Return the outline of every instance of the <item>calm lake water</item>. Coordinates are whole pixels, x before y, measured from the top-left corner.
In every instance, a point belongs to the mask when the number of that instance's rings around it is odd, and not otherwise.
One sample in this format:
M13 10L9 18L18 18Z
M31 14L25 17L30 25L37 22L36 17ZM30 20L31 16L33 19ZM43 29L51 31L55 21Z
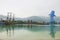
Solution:
M4 26L0 26L0 40L52 40L51 33L50 35L51 30L50 32L51 28L50 30L50 25L29 25L25 24L21 24L19 25L14 25ZM54 25L55 27L54 31L56 32L52 34L55 34L55 38L56 40L60 40L60 25Z

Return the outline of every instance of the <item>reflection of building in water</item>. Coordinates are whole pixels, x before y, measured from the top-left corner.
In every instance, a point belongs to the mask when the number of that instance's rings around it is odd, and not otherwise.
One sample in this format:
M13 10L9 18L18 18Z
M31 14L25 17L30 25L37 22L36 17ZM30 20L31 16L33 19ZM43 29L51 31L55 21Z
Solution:
M55 11L52 10L50 14L50 33L51 37L55 39L55 28L54 24L55 22L54 18L55 14Z

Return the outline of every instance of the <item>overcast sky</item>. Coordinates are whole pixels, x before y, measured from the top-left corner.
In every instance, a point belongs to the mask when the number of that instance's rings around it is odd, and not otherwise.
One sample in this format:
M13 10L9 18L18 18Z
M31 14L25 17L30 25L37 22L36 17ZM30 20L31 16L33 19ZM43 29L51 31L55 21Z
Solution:
M60 5L60 0L0 0L0 15L7 15L8 12L10 12L14 13L16 17L21 17L22 18L30 16L48 16L48 14L49 14L51 10L55 10L56 15L59 16L60 16L60 7L59 9Z

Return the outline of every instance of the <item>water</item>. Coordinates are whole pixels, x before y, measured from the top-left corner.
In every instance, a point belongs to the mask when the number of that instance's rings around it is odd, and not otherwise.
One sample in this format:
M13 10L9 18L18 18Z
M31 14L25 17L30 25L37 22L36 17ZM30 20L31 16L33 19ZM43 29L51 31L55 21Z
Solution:
M15 25L11 25L7 26L0 26L0 40L52 40L51 34L50 34L51 32L50 29L51 31L50 26L51 25L36 25L32 24L34 25L22 24L17 25L19 24ZM55 32L56 30L55 34L55 38L56 40L60 40L60 25L55 25Z

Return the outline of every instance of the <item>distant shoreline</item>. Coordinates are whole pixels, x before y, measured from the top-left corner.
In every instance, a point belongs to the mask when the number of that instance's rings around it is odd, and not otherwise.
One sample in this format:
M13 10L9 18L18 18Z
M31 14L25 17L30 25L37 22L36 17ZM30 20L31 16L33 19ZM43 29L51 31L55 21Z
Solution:
M39 24L14 24L17 25L36 25L45 26L49 26L46 24L43 25ZM53 25L60 26L60 24L55 24ZM49 25L50 25L50 24L49 23Z

